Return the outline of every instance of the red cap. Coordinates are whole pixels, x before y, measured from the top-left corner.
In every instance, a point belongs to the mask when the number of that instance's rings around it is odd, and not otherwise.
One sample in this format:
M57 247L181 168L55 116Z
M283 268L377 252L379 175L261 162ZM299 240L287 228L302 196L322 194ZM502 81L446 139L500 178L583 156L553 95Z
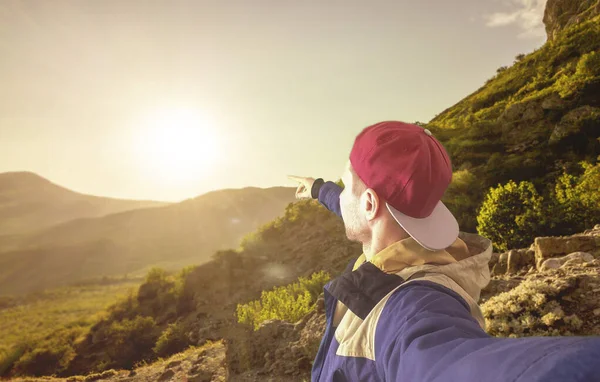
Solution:
M430 131L417 125L394 121L385 121L365 128L356 138L350 156L351 165L359 178L381 198L385 200L389 210L400 225L418 242L427 249L436 250L450 246L458 236L458 224L452 214L440 201L452 178L452 167L450 159L445 149L439 141L433 137Z

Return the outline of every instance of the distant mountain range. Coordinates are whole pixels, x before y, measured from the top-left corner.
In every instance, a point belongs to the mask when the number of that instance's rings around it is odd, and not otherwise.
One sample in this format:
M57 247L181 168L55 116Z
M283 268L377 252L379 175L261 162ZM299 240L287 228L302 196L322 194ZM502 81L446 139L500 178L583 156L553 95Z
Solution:
M243 236L283 213L286 206L294 200L294 188L277 187L265 189L250 187L242 189L230 189L215 191L178 203L169 204L158 202L132 201L104 198L79 194L54 184L32 173L0 173L0 279L0 294L12 294L28 292L92 278L145 272L150 266L160 266L169 269L177 269L187 265L204 263L216 250L237 247Z
M169 203L149 201L125 200L87 195L75 192L55 184L36 174L29 172L9 172L0 174L0 236L26 233L42 229L71 220L79 218L93 218L124 211L142 208L163 206Z

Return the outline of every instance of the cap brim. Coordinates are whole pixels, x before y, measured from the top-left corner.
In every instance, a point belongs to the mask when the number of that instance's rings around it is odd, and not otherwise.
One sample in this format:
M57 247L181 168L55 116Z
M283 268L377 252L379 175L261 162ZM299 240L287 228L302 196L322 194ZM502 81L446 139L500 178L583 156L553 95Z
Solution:
M402 213L387 203L388 209L398 223L410 236L422 246L432 251L444 249L452 245L458 237L459 231L459 227L458 223L453 215L440 200L431 214L425 218L413 218Z

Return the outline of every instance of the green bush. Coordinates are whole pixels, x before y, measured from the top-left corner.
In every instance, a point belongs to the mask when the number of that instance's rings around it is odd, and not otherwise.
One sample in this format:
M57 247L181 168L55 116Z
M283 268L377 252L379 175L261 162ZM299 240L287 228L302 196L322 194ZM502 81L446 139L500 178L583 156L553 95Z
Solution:
M600 164L593 165L586 162L581 162L580 165L583 171L582 175L575 175L565 172L557 179L553 194L552 202L548 212L544 215L547 216L547 224L553 234L570 234L583 231L594 226L596 224L600 224Z
M331 277L328 273L322 271L312 274L310 278L299 277L298 282L286 286L276 287L270 291L263 291L260 300L252 301L247 304L238 304L236 310L238 322L251 325L256 331L262 322L272 319L284 320L290 322L295 322L310 312L323 287Z
M15 374L24 375L43 376L62 372L68 367L70 362L76 356L74 345L77 338L82 334L83 330L81 327L73 327L60 330L48 337L30 346L28 350L19 359L14 365Z
M600 52L591 52L581 56L571 74L563 74L556 83L556 87L561 97L565 98L571 95L580 89L592 80L600 76Z
M542 217L542 199L531 182L523 181L518 184L511 180L507 184L498 186L489 190L482 205L477 217L477 231L482 235L490 239L498 250L505 251L510 248L522 248L531 243L539 230Z
M144 316L151 316L157 318L162 317L166 319L171 319L176 316L177 304L182 288L182 282L181 277L177 278L169 275L165 270L158 268L152 268L148 273L145 283L139 287L137 298L138 302L138 307L135 313Z
M137 361L155 358L153 348L159 336L160 332L153 318L138 316L133 319L128 319L112 322L108 325L104 325L98 328L98 331L94 333L94 343L103 343L103 350L107 359L95 368L101 370L112 367L117 368L131 368Z
M582 56L577 65L577 70L576 72L578 75L590 78L593 77L600 76L600 52L596 51L593 51Z
M185 327L180 321L169 325L163 332L157 341L153 349L156 354L161 357L164 357L184 350L191 345L191 343L186 333Z

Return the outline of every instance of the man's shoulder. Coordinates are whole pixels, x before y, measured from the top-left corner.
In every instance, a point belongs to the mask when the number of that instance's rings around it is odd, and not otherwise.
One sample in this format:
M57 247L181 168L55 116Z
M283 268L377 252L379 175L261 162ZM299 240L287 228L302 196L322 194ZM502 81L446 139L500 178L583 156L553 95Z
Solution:
M347 265L343 272L342 272L343 274L346 273L352 272L354 268L354 266L360 257L361 256L356 256L358 257L353 257Z
M429 280L419 280L417 279L403 284L391 293L385 303L382 315L396 317L399 315L408 319L416 315L421 315L430 312L433 314L450 314L455 315L458 311L462 314L470 315L468 303L456 292L444 286Z

